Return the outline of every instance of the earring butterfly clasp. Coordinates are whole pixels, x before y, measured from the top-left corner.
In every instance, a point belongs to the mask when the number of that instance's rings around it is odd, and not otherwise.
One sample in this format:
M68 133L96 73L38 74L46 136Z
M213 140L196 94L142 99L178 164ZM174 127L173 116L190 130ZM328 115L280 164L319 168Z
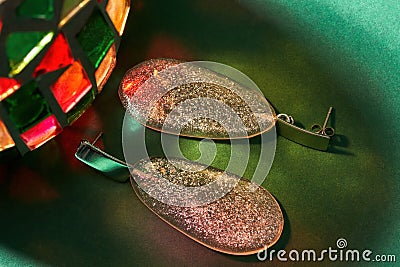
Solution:
M332 127L327 127L327 124L332 113L333 109L333 107L330 107L327 114L323 125L316 124L312 125L311 129L312 131L322 135L325 135L331 137L333 136L335 131L334 130Z

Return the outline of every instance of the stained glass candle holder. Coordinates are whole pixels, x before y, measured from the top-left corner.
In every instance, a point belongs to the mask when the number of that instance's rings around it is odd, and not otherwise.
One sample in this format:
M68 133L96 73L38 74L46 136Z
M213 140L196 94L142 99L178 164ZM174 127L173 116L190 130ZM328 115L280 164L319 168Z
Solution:
M104 86L116 64L116 55L130 7L130 0L0 0L0 155L4 155L7 151L16 150L23 154L39 147L58 134L66 127L74 122L88 107Z

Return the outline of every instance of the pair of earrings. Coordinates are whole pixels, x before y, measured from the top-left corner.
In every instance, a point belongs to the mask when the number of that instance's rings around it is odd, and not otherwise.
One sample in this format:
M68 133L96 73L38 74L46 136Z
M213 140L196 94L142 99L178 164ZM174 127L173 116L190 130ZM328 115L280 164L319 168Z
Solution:
M122 161L102 151L87 141L82 141L76 153L77 159L118 181L126 181L130 171L132 187L139 198L151 211L174 228L196 241L214 250L235 255L246 255L258 253L275 244L283 231L284 220L282 212L275 198L263 187L237 175L185 159L158 157L142 159L132 164ZM121 84L119 92L123 104L132 117L141 124L156 131L193 138L230 139L250 138L272 130L276 124L280 134L298 143L321 150L326 150L334 131L327 126L332 107L323 125L313 125L313 131L308 131L294 125L294 121L290 116L283 114L276 115L272 107L259 91L249 89L252 85L242 84L231 79L229 74L214 66L211 70L205 66L186 64L176 60L161 59L144 62L129 70ZM215 200L203 205L177 204L210 194L218 195ZM217 184L215 191L208 191L202 195L192 193L191 189L213 184ZM167 181L168 186L163 186L157 191L160 181ZM218 191L227 187L231 190L219 195ZM173 198L166 199L170 191L174 191Z

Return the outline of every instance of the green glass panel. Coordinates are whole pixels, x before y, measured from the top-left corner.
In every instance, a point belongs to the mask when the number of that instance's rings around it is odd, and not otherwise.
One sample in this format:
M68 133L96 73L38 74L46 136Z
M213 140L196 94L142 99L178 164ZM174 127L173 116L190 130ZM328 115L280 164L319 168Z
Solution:
M61 18L63 19L72 11L83 1L81 0L64 0L63 6L61 12Z
M95 10L82 30L78 35L78 39L83 49L86 53L89 59L97 69L108 50L114 42L114 34L110 27L105 20L101 12L97 10Z
M17 91L3 101L3 103L8 113L10 118L14 123L21 133L35 125L39 122L46 118L51 114L50 109L45 99L41 95L35 82L30 82L22 87Z
M95 98L95 94L93 90L90 90L80 101L67 115L68 119L68 123L71 124L79 118L87 109L91 104Z
M40 52L48 43L52 40L54 33L50 32L14 32L9 35L6 41L6 53L9 60L10 67L11 69L10 76L13 76L21 72Z
M53 0L24 0L21 4L17 9L17 15L21 17L42 19L49 20L53 19L54 13Z

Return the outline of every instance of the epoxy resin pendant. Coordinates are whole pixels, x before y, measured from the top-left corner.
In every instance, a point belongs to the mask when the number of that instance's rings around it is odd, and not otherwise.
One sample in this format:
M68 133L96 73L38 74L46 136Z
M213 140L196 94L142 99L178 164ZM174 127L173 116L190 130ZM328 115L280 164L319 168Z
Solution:
M236 255L247 255L259 252L275 244L282 233L284 222L283 214L275 198L264 188L236 175L227 173L221 177L223 171L210 167L205 168L201 164L181 159L153 158L139 161L130 172L139 179L144 179L150 187L153 182L155 187L160 179L165 179L171 183L185 188L202 186L222 179L229 183L229 181L236 181L237 183L230 192L217 200L206 205L193 207L185 207L166 204L152 197L138 186L133 176L131 182L134 190L143 203L160 218L179 231L196 241L216 251ZM180 165L186 165L186 171L176 167ZM190 171L190 169L196 170L203 167L203 171ZM179 193L174 195L179 199Z
M182 62L170 59L157 59L144 62L136 66L127 72L121 84L119 92L123 104L132 117L140 123L145 126L158 131L184 136L217 139L248 138L265 132L273 128L275 124L275 117L273 111L265 98L254 84L243 85L230 75L231 68L221 64L206 62Z

